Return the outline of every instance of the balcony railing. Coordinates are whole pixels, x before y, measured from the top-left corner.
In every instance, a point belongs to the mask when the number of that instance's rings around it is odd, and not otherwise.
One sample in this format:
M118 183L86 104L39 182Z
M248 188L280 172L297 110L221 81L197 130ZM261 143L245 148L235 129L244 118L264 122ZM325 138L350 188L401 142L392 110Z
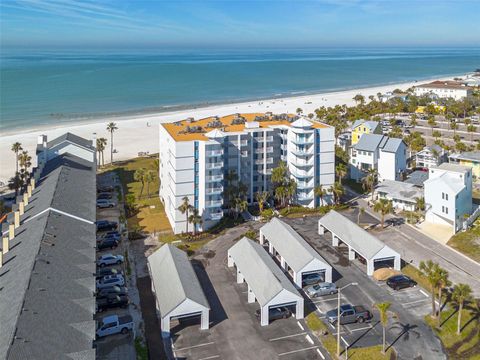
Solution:
M205 206L209 208L214 207L219 207L223 205L223 200L220 199L218 200L207 201L205 204Z
M313 149L308 149L310 150L292 150L291 153L297 156L309 156L313 155Z
M218 162L206 163L206 169L219 169L223 167L223 162L219 161L221 162Z
M314 187L314 185L313 181L309 181L311 182L297 182L297 189L310 189Z
M219 175L214 175L206 176L206 182L213 182L222 181L223 179L223 174L217 174Z
M309 167L314 165L314 163L313 158L311 161L307 161L296 158L295 158L291 160L291 163L298 167Z
M273 152L273 147L267 147L266 149L262 148L259 148L255 150L255 153L259 154L263 154L265 150L268 154L269 153Z
M222 149L218 149L220 150L214 150L206 151L206 156L211 157L224 155L222 154L224 153Z
M208 195L217 194L221 194L223 191L223 187L216 187L212 188L206 188L206 194Z
M293 176L297 178L306 178L313 177L314 175L314 171L303 171L299 170L291 169L291 171L290 171Z
M273 158L269 157L271 158L264 159L260 159L255 161L255 165L256 164L260 165L265 163L268 164L273 164Z
M217 211L219 212L215 212L209 213L208 217L212 220L220 220L223 216L223 211Z
M313 141L313 137L296 137L298 138L293 138L292 141L293 143L301 145L309 144L313 144L314 140Z
M297 200L302 201L309 200L313 200L314 196L313 192L309 192L311 193L303 194L305 193L300 194L297 196Z

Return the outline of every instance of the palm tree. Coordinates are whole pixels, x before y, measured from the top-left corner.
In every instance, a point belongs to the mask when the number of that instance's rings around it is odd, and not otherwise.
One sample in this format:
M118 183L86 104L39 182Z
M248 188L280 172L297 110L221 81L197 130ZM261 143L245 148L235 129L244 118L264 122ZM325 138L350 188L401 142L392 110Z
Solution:
M189 200L190 199L186 196L182 198L183 202L178 208L178 209L181 213L186 215L186 233L188 233L189 214L189 211L193 209L192 205L190 205Z
M373 168L370 168L367 173L367 176L362 179L362 186L365 191L371 191L372 195L372 203L374 200L374 189L376 184L377 178L377 170Z
M384 354L386 351L386 328L388 325L388 309L389 309L391 305L392 304L388 302L384 302L382 303L378 303L374 305L378 309L380 317L380 321L382 326L383 332L382 353Z
M431 127L431 133L433 137L433 129L437 124L433 115L429 115L428 118L427 124Z
M330 189L334 196L334 200L335 204L338 204L340 201L341 196L344 194L344 189L340 182L335 182L333 186Z
M288 204L290 205L296 193L297 188L297 184L293 179L289 179L291 180L287 183L286 190L286 196L288 200Z
M460 335L461 329L461 320L463 307L465 302L471 299L472 290L470 286L466 284L458 284L454 286L452 294L452 299L458 306L457 330L457 335Z
M314 188L314 195L319 197L320 199L320 206L323 206L324 204L324 196L328 195L327 194L327 190L323 188L321 184Z
M134 180L140 182L141 182L141 188L139 196L140 199L143 193L145 182L145 178L146 170L143 168L138 168L134 173Z
M23 152L19 155L19 159L20 167L22 167L25 172L28 172L28 168L31 166L31 162L32 158L28 153L28 151L21 151Z
M239 216L237 215L247 210L248 206L248 202L245 200L239 197L236 197L235 200L235 219Z
M104 166L104 151L106 147L107 141L107 139L105 138L97 138L96 142L97 148L97 150L99 154L98 163L100 163L100 158L101 160L102 166Z
M381 215L381 222L382 230L384 227L384 221L385 215L390 213L394 210L393 209L392 201L388 200L384 198L380 198L374 205L374 208L373 208L375 212L379 212Z
M470 140L473 141L473 133L475 133L477 129L474 125L471 124L467 126L467 132L471 133L470 134Z
M419 269L423 275L427 277L427 280L431 288L432 312L431 317L435 317L436 313L435 296L438 285L440 281L441 272L440 271L440 267L438 263L434 263L431 259L426 262L422 260L419 265Z
M441 268L439 269L439 273L438 286L437 284L438 290L438 311L437 322L437 326L440 327L441 322L442 300L442 293L443 289L451 285L451 283L448 278L449 274L445 269Z
M336 168L336 172L340 182L341 185L342 183L343 178L347 175L347 168L345 164L341 163L339 163Z
M276 184L281 184L285 181L287 170L287 166L285 162L281 161L280 161L277 167L273 169L272 170L271 181Z
M361 214L362 216L365 212L365 208L363 207L359 207L358 209L357 220L357 224L360 224L360 220Z
M281 207L284 207L285 201L287 195L287 191L286 187L282 186L279 186L275 188L275 199L279 202Z
M109 133L110 131L111 141L110 145L111 155L111 164L113 164L113 134L118 128L114 122L110 122L109 124L108 122L107 128L106 128Z
M189 222L193 225L193 235L196 235L197 225L201 224L202 222L202 218L199 214L198 209L194 208L192 214L189 216L188 221Z
M156 173L152 170L147 170L145 173L144 180L147 186L147 197L150 198L149 187L150 183L154 181L156 177Z
M17 142L15 142L12 146L11 150L15 153L16 165L16 173L18 173L19 161L19 152L23 150L21 143Z
M15 190L15 196L19 195L18 194L18 190L22 187L24 183L21 177L19 172L17 172L14 177L11 177L8 182L8 185L9 189L14 190Z
M265 191L261 192L259 192L255 193L255 199L257 200L260 213L263 212L264 208L264 205L267 201L270 195L269 192Z

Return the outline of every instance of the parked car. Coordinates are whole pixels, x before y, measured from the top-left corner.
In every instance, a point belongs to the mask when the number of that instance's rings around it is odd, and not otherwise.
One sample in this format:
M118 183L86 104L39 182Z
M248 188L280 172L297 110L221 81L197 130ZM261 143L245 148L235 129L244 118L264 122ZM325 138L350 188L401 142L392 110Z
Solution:
M97 289L101 289L109 287L116 285L117 286L124 286L125 282L123 275L118 274L116 275L109 275L105 276L99 280L96 281L96 285Z
M279 307L275 308L269 309L269 320L271 321L279 319L284 319L289 317L293 314L292 313L288 308L284 307ZM256 310L255 315L259 320L261 317L261 310Z
M109 265L121 264L124 260L124 258L122 255L118 255L107 254L100 256L97 260L97 266L103 267Z
M111 275L123 275L122 271L112 268L102 268L98 270L96 274L96 280L98 280L106 276Z
M325 281L324 276L323 274L317 273L312 273L314 274L309 274L304 276L302 282L302 287L309 286L319 283L323 282Z
M111 316L104 317L98 324L96 332L97 337L102 337L106 336L120 333L125 334L132 330L134 325L132 317L129 315L122 316L114 315L109 315Z
M120 242L121 238L121 234L115 231L113 232L108 232L100 236L97 236L97 242L99 242L103 240L107 240L112 239L117 240L115 241Z
M106 296L110 294L121 295L127 295L128 293L128 288L123 286L118 286L114 285L116 286L112 286L104 288L98 291L96 295L97 298L101 298Z
M97 232L104 231L109 231L117 229L118 225L118 223L113 221L103 220L98 220L97 222L96 220Z
M102 192L104 193L99 193L97 196L97 200L100 199L111 199L113 198L113 194L109 192Z
M116 206L116 203L110 200L106 199L97 199L97 208L112 208Z
M340 324L344 324L353 323L357 322L362 323L365 321L371 320L372 316L371 312L362 306L354 306L348 304L340 306ZM331 324L335 324L337 322L338 312L338 308L328 311L326 314L327 319Z
M109 239L104 239L97 243L97 250L109 249L113 249L117 247L119 243L120 242L116 239L111 238Z
M320 296L331 294L334 294L338 292L336 285L334 283L322 282L324 283L319 283L315 285L311 286L306 289L306 293L311 297L314 298Z
M117 295L111 294L107 296L102 298L97 299L96 306L97 304L97 312L102 312L106 310L119 307L124 308L128 307L129 301L128 296L126 295Z
M405 275L401 274L402 275L395 275L389 278L388 278L386 282L388 286L395 290L399 290L404 288L413 287L417 285L417 283L412 279Z
M114 191L114 187L112 186L100 186L98 187L97 188L97 193L112 192Z

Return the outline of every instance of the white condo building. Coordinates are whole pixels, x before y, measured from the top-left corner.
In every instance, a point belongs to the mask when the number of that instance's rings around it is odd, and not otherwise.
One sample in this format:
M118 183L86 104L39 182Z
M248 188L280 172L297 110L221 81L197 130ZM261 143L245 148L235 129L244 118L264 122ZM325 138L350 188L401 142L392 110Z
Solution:
M440 98L452 98L456 100L460 100L467 97L471 96L473 89L461 82L455 81L435 81L430 83L417 86L413 89L416 96L432 96Z
M447 163L443 163L439 167L429 168L429 178L424 184L426 211L426 221L436 224L446 225L451 227L454 234L461 229L466 215L472 214L472 170L470 167Z
M206 230L223 218L224 204L223 192L227 175L234 171L239 179L247 188L246 197L249 204L255 203L255 193L272 190L271 179L272 168L277 167L282 160L287 164L289 176L297 182L296 202L303 206L312 207L319 205L320 200L314 197L314 187L320 184L327 189L334 184L335 170L334 128L319 122L311 122L304 118L286 114L276 115L268 114L238 114L221 117L212 117L199 120L189 119L179 122L160 125L160 166L159 170L160 184L159 196L164 203L166 213L175 234L186 230L186 216L178 210L185 196L189 198L189 203L197 209L202 218L202 224L198 230ZM324 200L329 201L331 197L327 196Z

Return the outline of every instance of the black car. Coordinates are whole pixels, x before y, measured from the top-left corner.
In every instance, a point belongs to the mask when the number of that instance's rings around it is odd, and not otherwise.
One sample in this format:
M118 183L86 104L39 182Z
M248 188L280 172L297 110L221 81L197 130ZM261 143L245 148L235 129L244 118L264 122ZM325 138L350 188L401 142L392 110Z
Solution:
M293 314L292 313L288 308L284 307L276 307L278 308L269 309L269 320L271 321L281 319L285 319L291 316ZM261 310L257 310L255 314L258 319L262 318L261 317Z
M391 277L386 281L386 282L388 286L395 290L416 286L417 284L416 282L407 276L403 275L395 275Z
M108 275L119 275L117 274L123 275L122 271L118 270L114 268L102 268L98 270L96 274L96 280L98 280Z
M119 242L121 239L121 234L116 231L110 231L101 236L97 237L97 242L101 242L100 241L113 239Z
M114 191L114 187L112 186L99 186L97 189L97 193L112 192Z
M113 249L117 247L119 242L118 241L118 240L112 238L110 239L104 239L97 243L97 250L109 249Z
M123 286L115 286L117 285L101 289L97 292L96 297L99 298L107 297L109 295L128 295L128 288Z
M302 280L302 287L304 287L314 285L325 281L324 275L319 273L312 273L314 274L309 274L304 276Z
M108 200L109 200L113 198L113 194L111 193L100 193L99 195L98 193L97 200L101 199Z
M108 296L98 299L97 300L97 312L101 312L112 308L116 308L120 307L125 308L128 306L129 302L128 296L124 295L108 295Z
M100 220L96 222L97 230L97 232L104 231L111 231L117 229L118 225L118 223L113 221L104 220Z

